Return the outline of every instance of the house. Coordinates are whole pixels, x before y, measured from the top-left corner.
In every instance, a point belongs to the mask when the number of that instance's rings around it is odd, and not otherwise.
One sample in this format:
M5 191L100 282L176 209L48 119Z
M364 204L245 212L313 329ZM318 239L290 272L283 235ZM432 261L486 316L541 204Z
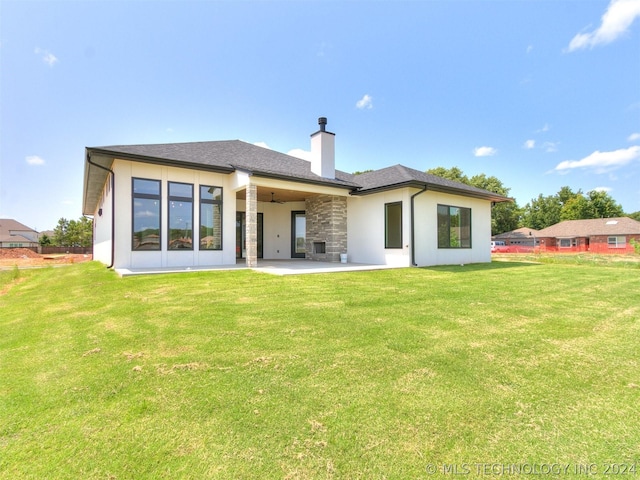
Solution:
M575 252L614 253L625 253L634 251L631 239L640 243L640 222L628 217L619 217L615 218L605 218L581 220L570 220L561 222L541 230L537 234L542 251Z
M0 219L0 248L33 248L38 247L38 232L12 219Z
M326 118L320 117L318 131L311 135L312 161L308 161L237 140L165 144L86 147L82 214L94 217L94 258L114 268L184 267L230 265L243 260L248 267L256 267L258 259L303 259L336 262L346 253L349 262L403 267L428 265L490 262L491 205L511 199L489 192L398 165L358 175L335 170L335 134L326 130Z
M492 238L493 241L502 241L508 248L508 252L530 252L540 244L538 230L525 227L495 235Z

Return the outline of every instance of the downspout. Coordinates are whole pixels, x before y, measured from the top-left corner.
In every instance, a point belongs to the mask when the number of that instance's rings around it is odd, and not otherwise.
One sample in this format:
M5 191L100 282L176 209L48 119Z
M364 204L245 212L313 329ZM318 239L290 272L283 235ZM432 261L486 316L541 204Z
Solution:
M113 267L115 258L115 173L109 168L103 166L96 163L91 160L91 155L89 152L87 155L87 160L89 164L99 168L106 171L110 173L111 183L111 263L105 268L109 269Z
M426 183L421 190L414 194L410 198L410 220L411 242L411 265L414 267L418 266L415 260L415 224L414 201L415 197L423 193L428 189Z

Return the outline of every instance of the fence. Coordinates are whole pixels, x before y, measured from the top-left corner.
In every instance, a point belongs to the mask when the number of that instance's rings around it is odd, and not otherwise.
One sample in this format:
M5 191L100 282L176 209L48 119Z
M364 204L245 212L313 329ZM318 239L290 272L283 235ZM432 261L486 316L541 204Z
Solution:
M611 247L605 244L593 244L589 246L584 246L584 245L568 247L548 246L543 245L534 247L530 246L513 245L508 245L508 253L583 253L606 254L631 254L635 253L633 245L627 243L623 246L615 247Z
M48 255L53 254L92 254L92 247L62 247L44 246L40 246L35 249L31 249L40 254Z

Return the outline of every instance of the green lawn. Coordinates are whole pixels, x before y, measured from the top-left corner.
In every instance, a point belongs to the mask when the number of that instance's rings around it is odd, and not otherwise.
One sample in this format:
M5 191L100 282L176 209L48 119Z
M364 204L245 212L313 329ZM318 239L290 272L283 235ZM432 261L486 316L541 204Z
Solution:
M120 278L96 262L38 270L0 272L0 376L0 478L138 479L175 478L324 478L403 479L452 477L454 468L472 478L509 474L508 468L545 469L554 464L566 464L568 476L586 465L591 474L604 475L611 464L636 465L640 477L640 264L599 265L511 263L278 277L250 271L194 273Z

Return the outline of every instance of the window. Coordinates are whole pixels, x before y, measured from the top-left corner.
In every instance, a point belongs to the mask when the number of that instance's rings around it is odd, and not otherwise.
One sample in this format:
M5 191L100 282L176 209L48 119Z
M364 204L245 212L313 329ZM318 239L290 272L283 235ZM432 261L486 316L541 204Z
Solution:
M168 200L168 250L193 250L193 185L174 182L169 182L168 187L169 191Z
M199 237L201 250L222 250L222 188L219 187L200 185L200 233Z
M624 236L609 236L608 239L608 247L613 248L625 248L626 246L626 237Z
M153 180L134 178L132 180L132 216L133 221L132 250L160 250L160 221L161 185L159 180Z
M559 239L559 247L562 248L570 248L572 245L572 239L562 238L563 239Z
M438 248L471 248L471 209L467 208L443 205L437 205L437 212L438 242Z
M402 248L402 202L386 203L385 206L385 248L391 249L392 248Z

